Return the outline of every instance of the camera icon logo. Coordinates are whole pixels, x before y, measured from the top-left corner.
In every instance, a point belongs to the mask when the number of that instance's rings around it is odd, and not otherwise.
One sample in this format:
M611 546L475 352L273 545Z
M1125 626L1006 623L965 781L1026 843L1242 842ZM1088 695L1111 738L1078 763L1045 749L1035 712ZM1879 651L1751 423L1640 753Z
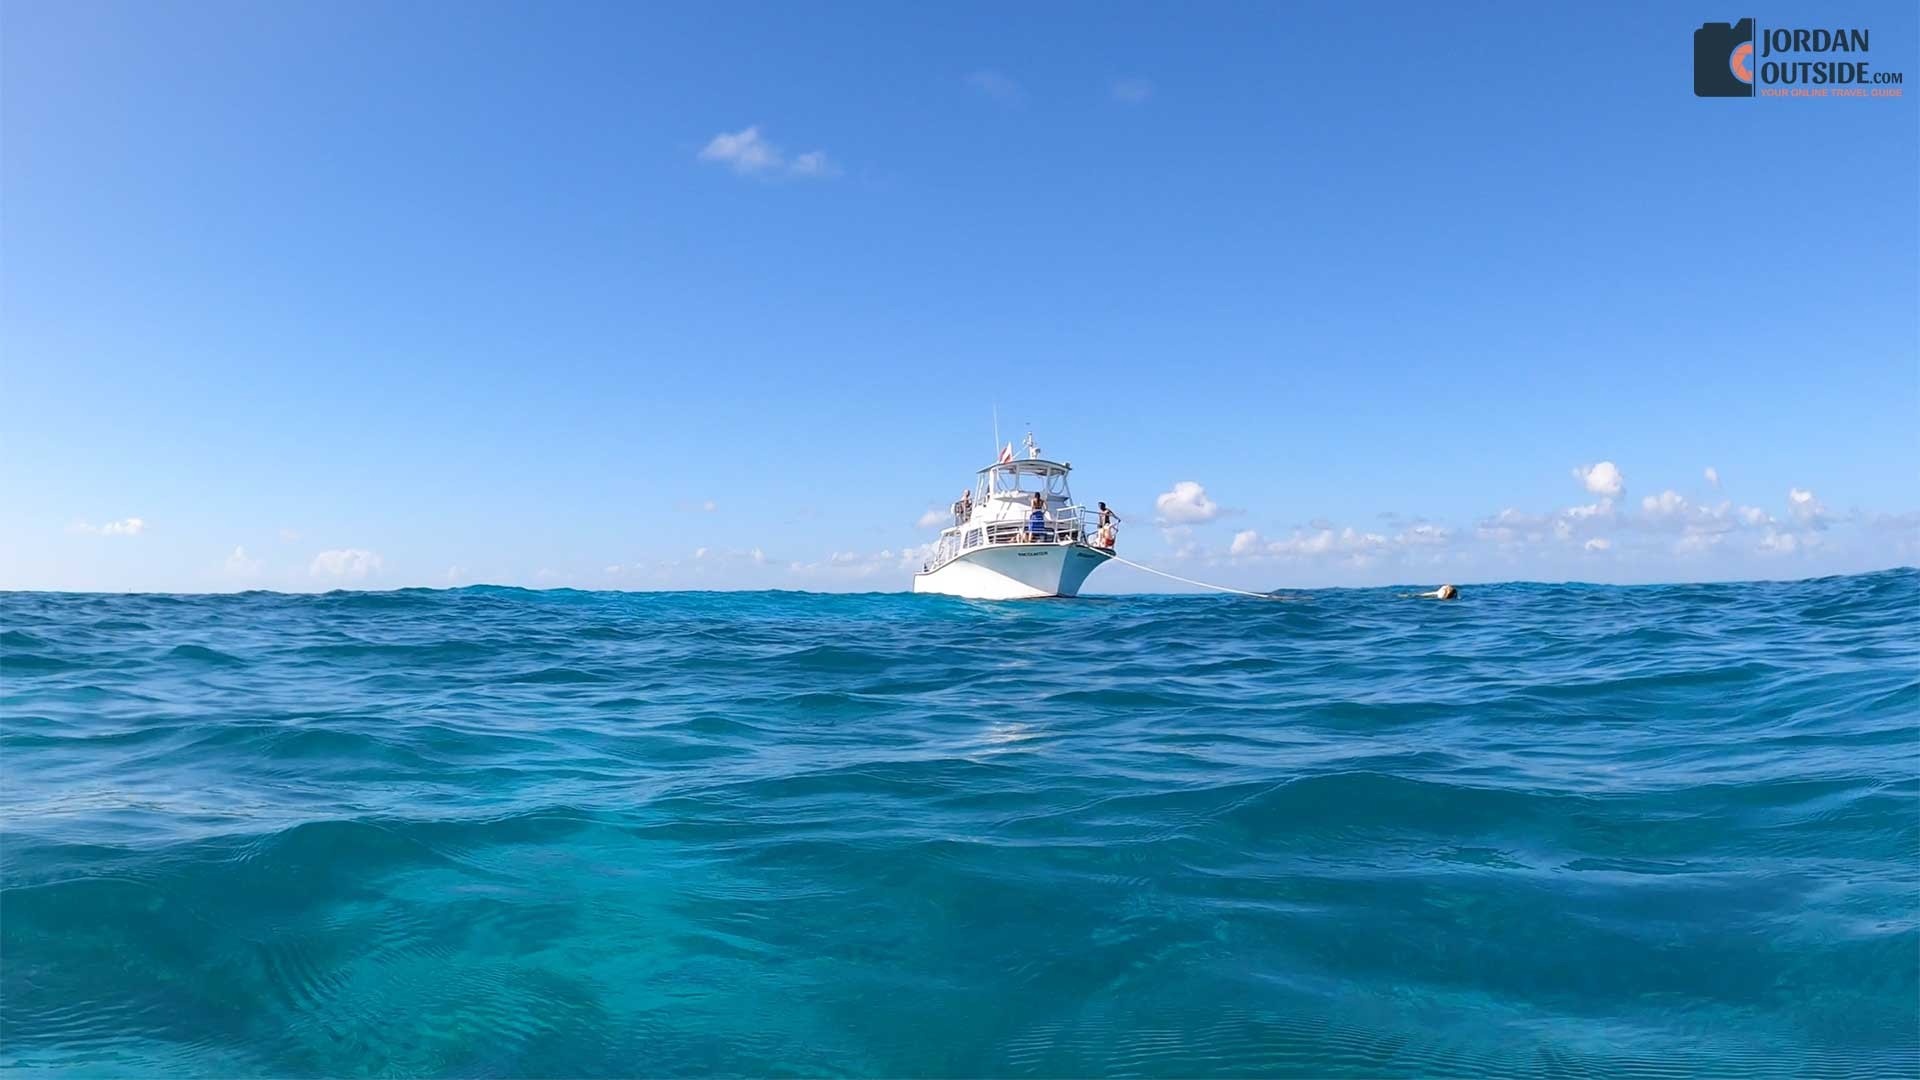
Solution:
M1753 83L1754 19L1744 18L1735 23L1704 23L1693 33L1694 53L1694 94L1699 97L1750 97L1754 95Z

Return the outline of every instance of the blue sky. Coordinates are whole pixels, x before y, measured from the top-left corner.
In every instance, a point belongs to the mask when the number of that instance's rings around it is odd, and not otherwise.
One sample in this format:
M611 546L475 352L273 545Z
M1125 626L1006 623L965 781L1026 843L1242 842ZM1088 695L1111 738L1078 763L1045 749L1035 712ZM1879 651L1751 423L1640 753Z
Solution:
M1912 563L1920 556L1920 133L1912 85L1901 100L1702 100L1691 95L1691 33L1704 19L1869 27L1877 69L1920 72L1912 4L1725 10L1663 4L1369 8L1323 5L796 6L6 2L0 43L0 587L186 591L502 583L596 587L906 588L924 513L951 500L992 451L991 415L1076 464L1075 493L1121 509L1123 554L1191 576L1250 587L1515 579L1649 581L1798 576ZM1164 582L1111 566L1089 588L1160 589Z

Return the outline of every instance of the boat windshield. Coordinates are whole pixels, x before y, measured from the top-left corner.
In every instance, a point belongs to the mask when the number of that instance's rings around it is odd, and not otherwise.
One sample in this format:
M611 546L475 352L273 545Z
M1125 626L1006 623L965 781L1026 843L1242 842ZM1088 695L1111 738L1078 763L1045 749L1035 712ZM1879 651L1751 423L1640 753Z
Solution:
M997 465L983 472L977 489L982 497L998 494L1042 494L1065 499L1068 495L1067 470L1058 464L1038 461L1021 461Z

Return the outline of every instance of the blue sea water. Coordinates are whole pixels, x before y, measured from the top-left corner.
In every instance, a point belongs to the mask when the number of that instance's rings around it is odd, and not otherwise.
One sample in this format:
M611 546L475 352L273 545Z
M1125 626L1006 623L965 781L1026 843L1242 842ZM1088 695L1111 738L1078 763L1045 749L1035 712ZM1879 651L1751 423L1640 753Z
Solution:
M1920 1072L1920 572L1899 571L1793 583L1656 587L1485 585L1446 605L1379 590L1304 592L1285 602L1189 596L991 604L906 595L634 594L480 588L302 596L0 594L0 1067L101 1075L456 1076L777 1075L1886 1076Z

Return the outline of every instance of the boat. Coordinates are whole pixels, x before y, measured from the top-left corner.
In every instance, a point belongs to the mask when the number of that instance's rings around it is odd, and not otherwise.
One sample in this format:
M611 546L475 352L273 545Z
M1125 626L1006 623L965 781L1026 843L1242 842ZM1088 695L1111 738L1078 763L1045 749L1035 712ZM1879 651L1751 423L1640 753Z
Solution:
M1030 432L1026 439L1026 458L1016 458L1010 442L994 463L978 471L974 485L952 506L953 524L942 530L921 570L913 576L913 592L987 600L1075 597L1091 572L1114 557L1115 528L1101 523L1098 513L1074 502L1068 485L1071 463L1042 458Z

